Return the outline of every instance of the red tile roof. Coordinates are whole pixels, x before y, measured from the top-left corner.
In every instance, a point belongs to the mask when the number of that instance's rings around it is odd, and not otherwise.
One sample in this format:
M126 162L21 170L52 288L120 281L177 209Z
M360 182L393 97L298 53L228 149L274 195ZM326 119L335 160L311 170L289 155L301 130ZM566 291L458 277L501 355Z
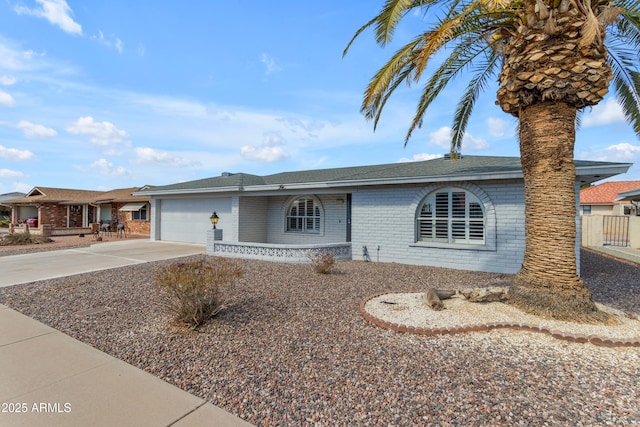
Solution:
M611 204L615 203L619 193L640 188L640 181L610 181L612 182L607 182L586 188L580 191L580 205L591 204Z

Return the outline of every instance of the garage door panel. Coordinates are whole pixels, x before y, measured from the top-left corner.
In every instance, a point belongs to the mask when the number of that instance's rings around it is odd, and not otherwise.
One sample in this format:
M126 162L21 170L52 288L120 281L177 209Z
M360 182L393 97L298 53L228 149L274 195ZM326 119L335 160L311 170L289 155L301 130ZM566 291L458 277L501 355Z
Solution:
M160 240L174 241L201 244L206 244L207 231L212 227L209 218L214 210L219 213L226 212L230 212L231 203L229 199L167 199L160 202Z

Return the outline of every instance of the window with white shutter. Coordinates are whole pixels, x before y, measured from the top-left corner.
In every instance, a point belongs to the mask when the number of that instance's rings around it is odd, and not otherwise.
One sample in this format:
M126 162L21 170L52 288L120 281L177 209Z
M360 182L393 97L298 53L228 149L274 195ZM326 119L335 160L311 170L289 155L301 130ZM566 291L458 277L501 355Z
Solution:
M430 194L419 207L417 218L417 241L475 244L485 244L485 216L482 204L478 198L468 191L460 189L443 189Z
M312 233L320 233L320 207L315 203L313 198L306 197L294 200L288 209L288 213L286 218L287 230L289 232Z

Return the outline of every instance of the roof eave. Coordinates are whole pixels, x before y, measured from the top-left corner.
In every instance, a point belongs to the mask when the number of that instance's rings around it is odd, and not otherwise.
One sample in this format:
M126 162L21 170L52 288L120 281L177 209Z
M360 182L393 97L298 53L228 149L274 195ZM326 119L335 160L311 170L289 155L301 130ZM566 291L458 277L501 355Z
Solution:
M459 174L451 175L387 178L364 179L358 180L348 180L321 182L273 184L264 186L249 186L245 187L245 191L269 191L283 189L289 189L304 190L318 188L331 188L392 185L407 184L420 184L436 182L442 182L490 180L499 179L499 180L510 179L521 179L523 175L521 171L503 173L488 173L484 174L480 173L464 175Z
M576 176L578 177L581 184L591 183L617 175L626 173L633 164L631 163L608 163L610 164L600 165L578 166L576 168Z
M640 188L623 192L619 193L617 199L616 197L616 201L618 201L631 200L636 201L640 199Z
M173 189L171 190L146 190L141 192L137 192L131 193L135 196L147 196L187 194L210 193L217 193L238 192L243 191L244 187L238 186L228 186L226 187L213 187Z

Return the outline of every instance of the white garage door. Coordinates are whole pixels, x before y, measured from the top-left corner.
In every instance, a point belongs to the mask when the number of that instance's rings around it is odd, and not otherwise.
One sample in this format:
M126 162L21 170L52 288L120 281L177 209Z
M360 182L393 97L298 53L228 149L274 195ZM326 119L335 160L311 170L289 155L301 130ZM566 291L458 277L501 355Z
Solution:
M202 244L206 244L207 231L212 228L212 226L209 218L214 210L220 217L220 225L222 226L224 220L230 221L231 202L230 199L165 199L160 201L160 240L173 241Z

